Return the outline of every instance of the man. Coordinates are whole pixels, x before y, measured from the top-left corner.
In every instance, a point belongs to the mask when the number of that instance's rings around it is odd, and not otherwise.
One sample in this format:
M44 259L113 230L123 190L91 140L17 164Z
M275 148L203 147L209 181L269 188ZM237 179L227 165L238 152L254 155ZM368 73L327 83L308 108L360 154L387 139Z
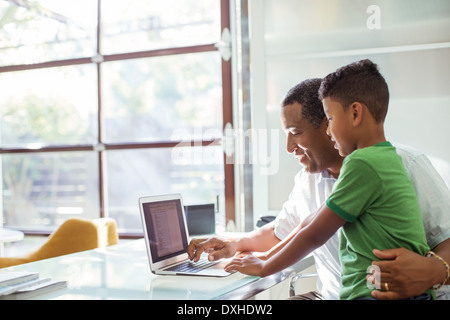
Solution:
M205 251L212 251L209 256L211 260L232 256L239 252L253 251L260 252L280 250L308 219L327 199L339 174L343 159L339 154L326 132L327 124L321 101L317 95L322 79L311 79L298 84L289 91L282 102L281 120L287 136L287 151L297 157L304 168L296 175L294 188L274 223L252 232L238 239L223 239L217 238L192 240L187 252L194 261ZM450 261L450 194L443 181L423 155L411 153L402 148L397 148L415 188L420 203L428 244L432 250L446 261ZM423 257L405 249L391 249L380 252L374 251L377 256L385 261L375 262L381 269L381 283L389 282L389 291L373 291L373 297L380 299L395 299L418 295L434 285L441 284L446 276L445 264L433 257ZM315 263L319 277L318 286L320 293L312 296L327 299L338 299L340 287L339 236L338 232L322 246L314 251Z

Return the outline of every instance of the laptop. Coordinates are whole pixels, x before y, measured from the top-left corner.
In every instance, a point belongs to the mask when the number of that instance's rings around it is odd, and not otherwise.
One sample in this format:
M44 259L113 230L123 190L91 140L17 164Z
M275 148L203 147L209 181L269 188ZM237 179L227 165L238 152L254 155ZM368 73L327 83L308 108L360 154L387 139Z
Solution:
M217 262L210 262L204 255L197 263L193 262L188 259L187 250L189 242L189 236L184 209L182 202L182 196L179 194L171 194L169 195L148 196L139 198L139 204L149 262L152 273L162 275L180 275L201 276L224 277L232 274L223 270L228 260L221 260Z

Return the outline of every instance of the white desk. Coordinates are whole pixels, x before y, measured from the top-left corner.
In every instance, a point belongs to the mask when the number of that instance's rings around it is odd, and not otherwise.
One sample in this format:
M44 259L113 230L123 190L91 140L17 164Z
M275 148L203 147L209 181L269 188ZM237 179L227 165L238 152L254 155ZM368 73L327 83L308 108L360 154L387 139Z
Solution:
M140 239L104 248L91 250L54 258L8 268L6 270L39 272L41 277L49 277L55 280L65 280L69 283L68 288L36 297L40 299L86 299L90 300L101 299L152 299L177 300L241 299L249 298L285 279L293 270L288 270L273 276L261 279L257 277L247 276L237 273L225 278L170 276L156 276L150 272L144 240ZM303 259L301 268L306 268L314 262L312 258Z
M0 227L0 256L1 258L4 254L4 243L9 242L19 241L23 240L24 236L23 232L10 229L6 228Z

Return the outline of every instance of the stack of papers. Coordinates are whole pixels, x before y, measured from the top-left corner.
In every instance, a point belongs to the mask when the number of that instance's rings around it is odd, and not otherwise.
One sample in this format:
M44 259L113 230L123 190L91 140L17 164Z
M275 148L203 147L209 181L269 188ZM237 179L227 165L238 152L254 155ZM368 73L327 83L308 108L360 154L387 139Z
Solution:
M40 278L38 273L34 272L24 272L4 271L0 271L0 299L25 299L55 290L67 287L67 281L53 281L49 278Z

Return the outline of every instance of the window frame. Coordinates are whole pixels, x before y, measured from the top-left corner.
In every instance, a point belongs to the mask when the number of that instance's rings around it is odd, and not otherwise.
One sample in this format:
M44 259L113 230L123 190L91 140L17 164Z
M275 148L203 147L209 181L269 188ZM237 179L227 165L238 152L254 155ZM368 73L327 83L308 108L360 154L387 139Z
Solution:
M48 145L35 149L23 147L16 148L0 147L0 157L4 154L25 154L59 152L69 152L86 151L97 152L98 157L99 183L99 217L107 217L107 188L105 184L105 174L106 170L105 163L105 152L112 150L167 148L183 146L201 146L222 145L222 138L207 140L191 140L144 142L110 143L104 143L104 127L101 92L102 88L101 69L104 62L118 61L195 53L214 52L219 50L215 43L142 51L103 55L101 51L101 0L97 0L97 26L96 39L97 43L96 56L43 62L42 63L1 66L0 73L7 73L21 71L88 64L96 64L97 104L98 115L97 119L98 131L96 144L68 145ZM231 59L226 62L222 57L221 61L222 79L222 90L223 130L228 122L233 124ZM235 209L234 164L228 162L224 153L224 161L225 219L226 223L231 220L235 221ZM220 0L221 32L226 28L230 29L230 0ZM23 231L27 234L47 235L51 232L32 228ZM141 237L143 233L120 232L120 238L134 238Z

